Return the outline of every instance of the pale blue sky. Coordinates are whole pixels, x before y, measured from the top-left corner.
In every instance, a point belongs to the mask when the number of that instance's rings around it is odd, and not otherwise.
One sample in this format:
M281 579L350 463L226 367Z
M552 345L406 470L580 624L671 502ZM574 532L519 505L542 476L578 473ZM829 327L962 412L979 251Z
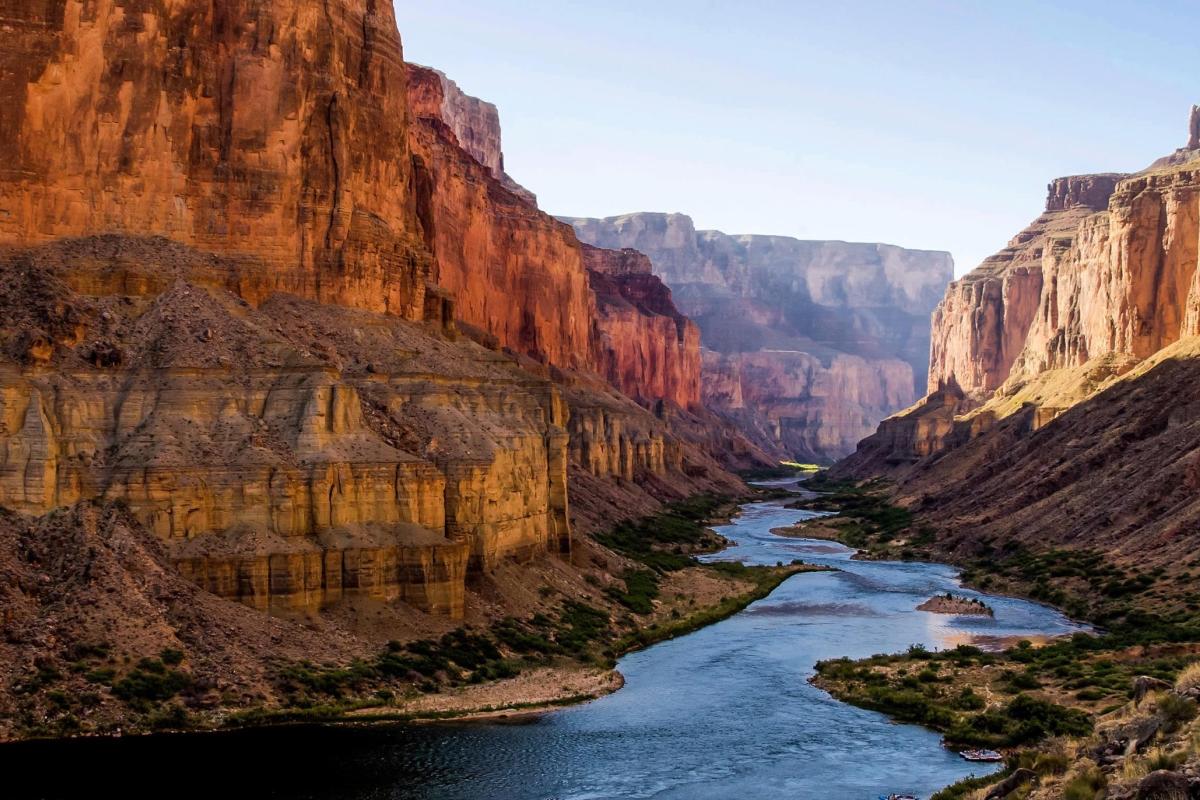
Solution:
M538 194L542 208L554 214L603 216L632 211L680 211L691 215L699 226L734 233L773 233L808 238L876 241L952 251L960 274L1000 247L1041 210L1046 184L1053 177L1084 172L1136 170L1185 143L1189 104L1200 101L1200 4L1184 2L857 2L707 1L441 0L395 4L407 59L442 69L468 92L499 105L508 172Z

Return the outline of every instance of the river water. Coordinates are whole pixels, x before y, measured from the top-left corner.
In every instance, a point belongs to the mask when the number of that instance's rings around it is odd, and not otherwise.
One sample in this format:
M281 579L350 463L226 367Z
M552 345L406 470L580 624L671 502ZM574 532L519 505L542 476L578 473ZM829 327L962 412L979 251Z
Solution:
M766 565L798 559L837 567L838 571L797 575L738 615L684 637L627 656L618 663L627 683L621 691L588 704L551 713L527 724L474 724L345 728L316 726L230 733L15 745L0 748L0 774L39 776L28 796L76 797L109 783L125 787L122 796L177 796L190 790L211 797L273 797L359 800L391 798L430 800L594 800L616 798L870 800L889 792L913 792L924 799L940 787L989 767L966 762L941 746L938 734L841 703L808 683L817 660L903 650L917 642L933 649L1012 635L1057 635L1079 628L1048 606L961 589L955 568L937 564L853 561L849 549L830 542L782 538L768 531L813 515L770 502L749 504L732 524L716 528L736 545L711 558ZM995 611L995 618L943 616L914 610L928 596L950 590L984 599Z

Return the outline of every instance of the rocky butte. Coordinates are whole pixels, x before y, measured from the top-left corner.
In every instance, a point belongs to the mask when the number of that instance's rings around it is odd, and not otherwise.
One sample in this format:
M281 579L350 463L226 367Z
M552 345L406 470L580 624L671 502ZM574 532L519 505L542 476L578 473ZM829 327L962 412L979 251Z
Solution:
M822 461L843 457L885 417L911 404L924 390L929 354L928 318L954 271L949 253L909 250L889 245L799 240L781 236L729 235L716 231L696 231L691 219L681 214L641 213L601 219L570 219L581 239L598 247L635 249L648 255L656 274L670 287L680 310L699 325L703 347L701 393L703 403L737 425L758 444L784 457Z
M154 1L139 4L64 2L9 8L0 65L0 305L7 316L0 345L0 682L0 735L12 734L13 687L98 639L120 643L131 660L180 651L202 691L244 705L273 701L270 659L341 663L376 652L383 642L439 635L461 620L483 623L539 608L530 586L609 607L603 587L623 562L583 536L695 492L737 493L742 485L710 454L761 464L765 454L701 409L697 331L638 255L583 247L571 227L539 211L533 196L504 174L497 112L433 70L405 64L391 5L365 0L274 0L252 4ZM94 715L121 725L120 706L104 701ZM23 701L29 715L50 708Z

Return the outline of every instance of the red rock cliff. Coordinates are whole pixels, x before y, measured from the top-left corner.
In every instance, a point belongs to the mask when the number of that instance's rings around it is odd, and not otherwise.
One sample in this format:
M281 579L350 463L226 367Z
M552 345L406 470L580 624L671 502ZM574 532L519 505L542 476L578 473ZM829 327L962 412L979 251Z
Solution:
M644 404L666 399L685 409L699 402L699 341L696 328L677 311L666 287L637 262L639 256L596 250L585 252L571 227L542 212L502 171L498 122L493 107L466 96L440 72L410 64L410 101L416 119L411 129L412 146L419 159L416 184L418 213L434 260L434 281L453 294L459 319L496 337L502 345L557 367L597 372L626 394Z
M1045 212L1012 240L1006 248L950 287L934 314L929 401L907 414L884 422L878 435L864 442L845 470L866 474L883 463L908 464L944 449L958 447L990 429L998 420L1029 408L1029 426L1036 430L1105 386L1140 362L1188 337L1200 335L1200 149L1190 143L1139 173L1074 176L1055 180L1049 187ZM953 433L939 421L937 437L922 436L904 445L909 432L928 429L919 420L930 413L945 419L960 418ZM962 395L950 403L941 402L944 386L961 387Z
M669 400L685 410L700 404L700 333L696 325L677 310L667 287L651 272L649 258L634 250L607 250L585 245L583 250L591 286L597 298L597 328L594 340L594 358L597 369L609 382L634 399L647 404L659 399Z
M427 263L419 239L412 192L404 66L391 4L359 0L195 3L154 0L138 2L62 0L58 2L9 4L5 12L6 42L0 57L0 240L26 245L98 232L158 233L218 254L249 257L238 280L244 295L256 300L277 289L316 299L421 318Z
M1008 246L961 279L951 284L933 315L929 378L929 392L951 380L958 384L971 400L978 403L1005 381L1026 344L1026 340L1039 313L1048 264L1056 264L1071 248L1080 223L1104 209L1122 175L1108 174L1059 178L1049 185L1045 212L1010 241Z
M498 109L495 105L464 93L457 84L440 71L417 65L409 65L409 103L411 111L417 118L440 119L448 126L462 149L482 165L507 188L532 204L537 204L533 193L518 184L506 174L501 146L501 132Z
M1113 175L1076 176L1052 182L1045 212L998 254L950 287L934 315L930 387L953 379L978 403L1008 380L1027 380L1048 370L1078 366L1101 355L1120 354L1142 359L1200 328L1200 287L1197 283L1198 199L1200 195L1200 166L1187 158L1129 176Z

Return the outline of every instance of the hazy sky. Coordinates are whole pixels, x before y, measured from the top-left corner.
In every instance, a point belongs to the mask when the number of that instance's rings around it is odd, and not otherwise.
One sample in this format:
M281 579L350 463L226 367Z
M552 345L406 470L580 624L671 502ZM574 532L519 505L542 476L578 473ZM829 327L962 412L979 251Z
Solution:
M554 214L604 216L633 211L678 211L692 215L698 226L734 233L773 233L806 238L875 241L952 251L961 275L995 250L1039 213L1050 178L1084 172L1136 170L1185 143L1189 104L1200 101L1200 51L1195 42L1200 4L1193 2L903 2L824 2L628 0L441 0L395 4L407 59L438 67L468 92L499 105L508 172L538 195L541 207Z

